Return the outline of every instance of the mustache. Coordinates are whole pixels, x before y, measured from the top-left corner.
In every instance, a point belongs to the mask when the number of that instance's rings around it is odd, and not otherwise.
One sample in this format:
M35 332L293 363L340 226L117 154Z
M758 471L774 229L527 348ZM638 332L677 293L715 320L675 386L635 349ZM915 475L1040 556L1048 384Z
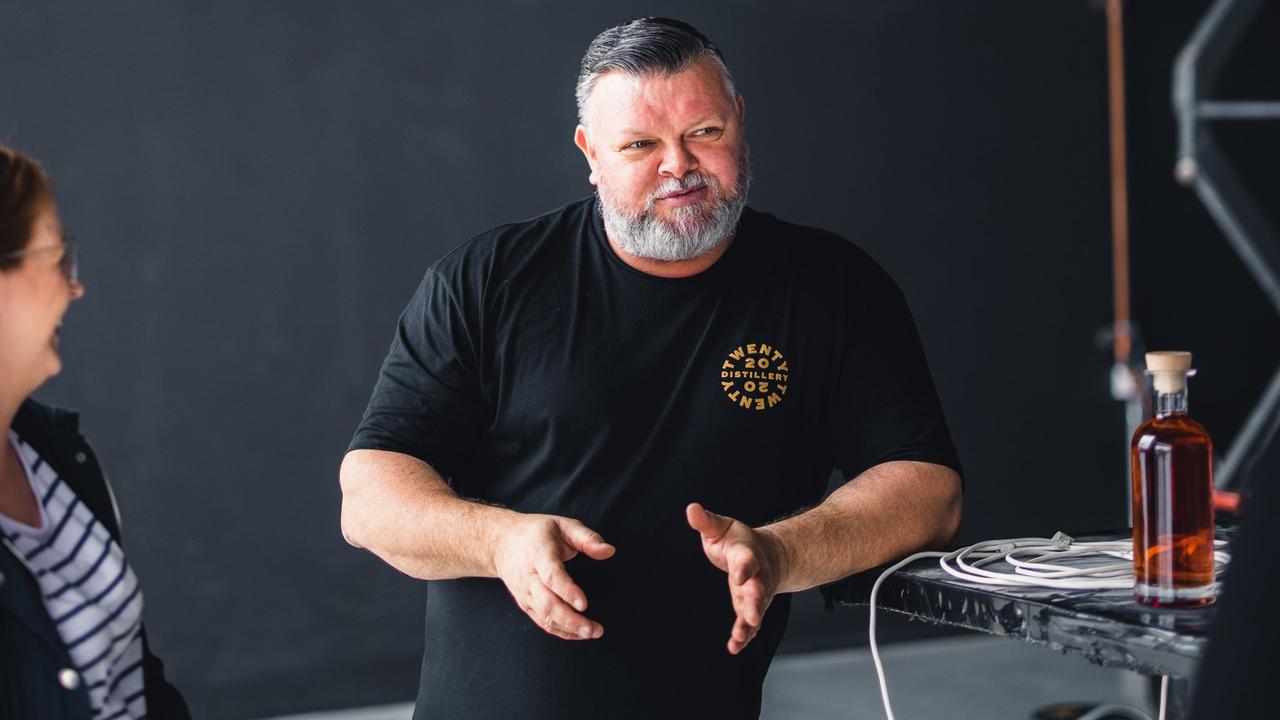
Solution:
M713 176L703 174L696 170L685 174L682 178L669 178L661 183L646 199L646 210L652 210L656 203L657 199L667 195L700 187L706 186L713 190L719 190L719 184Z

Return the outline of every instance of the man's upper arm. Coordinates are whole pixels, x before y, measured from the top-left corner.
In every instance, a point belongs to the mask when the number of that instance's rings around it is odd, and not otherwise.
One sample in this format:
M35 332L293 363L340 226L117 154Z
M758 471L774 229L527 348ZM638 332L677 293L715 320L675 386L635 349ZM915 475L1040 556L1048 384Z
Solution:
M924 350L906 300L895 282L873 261L863 256L864 262L850 281L850 297L839 383L834 394L830 445L834 465L849 479L876 465L897 460L919 461L950 467L960 476L961 468L925 357Z
M478 332L474 318L467 310L470 300L460 295L466 290L433 268L429 270L399 320L394 337L361 422L348 448L383 450L414 456L435 468L446 478L459 472L467 460L484 415L478 356Z

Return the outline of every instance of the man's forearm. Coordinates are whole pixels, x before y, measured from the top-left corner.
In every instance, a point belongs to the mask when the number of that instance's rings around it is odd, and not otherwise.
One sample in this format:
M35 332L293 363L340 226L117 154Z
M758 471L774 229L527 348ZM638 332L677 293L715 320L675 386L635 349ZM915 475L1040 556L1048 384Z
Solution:
M950 541L959 525L961 505L960 479L955 472L943 466L919 462L896 461L877 465L840 487L820 505L787 519L759 528L771 541L772 549L779 554L784 576L780 578L778 592L795 592L808 589L891 561L924 548L941 546Z
M374 450L353 450L345 456L340 472L342 495L341 525L344 536L351 545L367 549L400 571L421 579L444 579L462 577L496 577L492 551L497 534L514 515L513 511L464 500L458 497L435 470L421 460L399 453Z

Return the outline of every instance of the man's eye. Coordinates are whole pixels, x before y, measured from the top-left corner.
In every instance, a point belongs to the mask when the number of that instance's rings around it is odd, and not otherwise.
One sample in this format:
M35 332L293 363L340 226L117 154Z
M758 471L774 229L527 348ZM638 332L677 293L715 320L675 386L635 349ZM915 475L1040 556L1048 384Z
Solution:
M697 130L693 134L694 136L707 137L718 135L722 132L722 129L717 127L708 127Z
M639 140L624 146L624 149L642 149L652 144L650 141L644 140Z

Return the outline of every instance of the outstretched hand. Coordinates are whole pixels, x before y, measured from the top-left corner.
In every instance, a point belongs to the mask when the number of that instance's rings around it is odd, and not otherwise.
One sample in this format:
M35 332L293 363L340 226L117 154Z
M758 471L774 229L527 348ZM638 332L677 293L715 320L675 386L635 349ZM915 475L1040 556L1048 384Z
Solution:
M730 654L738 654L757 634L781 581L783 557L775 539L733 518L709 512L697 503L692 503L685 509L689 525L700 534L704 552L713 565L727 574L729 589L736 617L727 646Z
M516 524L501 535L494 549L493 560L494 569L522 610L540 627L548 633L569 640L597 639L603 635L603 627L580 614L588 608L586 595L565 570L564 563L580 552L596 560L608 559L616 550L598 534L577 520L553 515L522 515Z

